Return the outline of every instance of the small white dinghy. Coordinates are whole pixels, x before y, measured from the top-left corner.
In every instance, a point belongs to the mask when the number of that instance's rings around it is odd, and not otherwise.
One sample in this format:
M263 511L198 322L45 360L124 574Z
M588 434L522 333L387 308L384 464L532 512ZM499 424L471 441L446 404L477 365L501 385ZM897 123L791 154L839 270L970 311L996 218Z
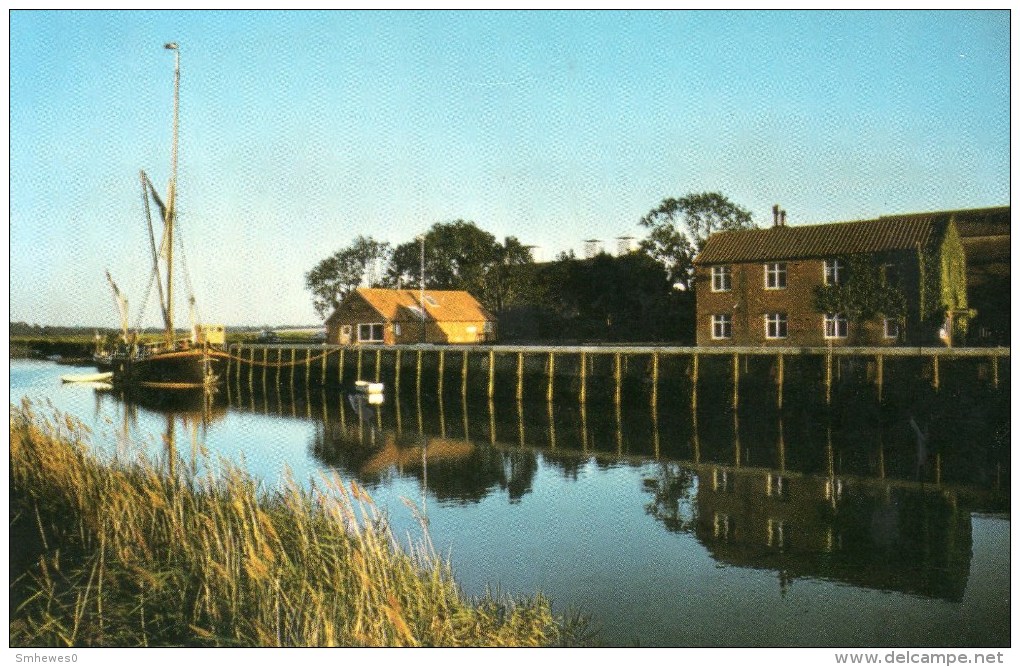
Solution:
M355 381L355 389L360 393L372 395L373 394L382 394L384 390L384 383L375 383L362 380Z
M66 383L94 383L105 382L113 378L113 372L100 372L102 373L82 374L73 374L63 375L59 378Z

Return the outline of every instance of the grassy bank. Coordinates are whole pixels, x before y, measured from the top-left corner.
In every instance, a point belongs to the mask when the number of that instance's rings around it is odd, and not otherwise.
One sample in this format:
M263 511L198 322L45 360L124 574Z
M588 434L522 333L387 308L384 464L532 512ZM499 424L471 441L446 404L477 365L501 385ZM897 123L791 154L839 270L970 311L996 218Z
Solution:
M369 498L355 483L323 478L309 491L292 484L276 491L259 490L257 481L234 467L214 478L166 474L164 461L102 461L89 451L87 427L67 417L41 415L29 404L10 407L11 646L533 646L575 643L582 627L554 617L544 597L510 600L493 596L469 601L458 589L451 572L425 541L409 551L400 547Z

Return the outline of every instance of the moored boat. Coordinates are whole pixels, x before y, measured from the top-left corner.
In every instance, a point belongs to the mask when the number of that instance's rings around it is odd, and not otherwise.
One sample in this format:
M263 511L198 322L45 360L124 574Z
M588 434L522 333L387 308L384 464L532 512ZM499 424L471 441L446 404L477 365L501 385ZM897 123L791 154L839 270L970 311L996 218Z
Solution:
M221 349L225 342L224 326L193 324L191 338L177 339L174 321L174 279L175 227L177 223L176 198L177 180L180 70L180 53L177 43L167 43L164 48L174 51L173 127L170 176L165 204L144 171L140 172L143 199L152 254L152 283L158 290L164 326L162 338L154 342L141 342L137 331L128 332L127 301L107 272L107 278L112 288L120 310L122 333L120 342L111 349L97 349L93 361L99 370L112 373L112 382L117 385L142 387L150 389L179 389L208 388L220 380L219 368L228 355ZM163 233L158 245L153 229L150 197L163 221ZM189 301L194 306L194 296Z

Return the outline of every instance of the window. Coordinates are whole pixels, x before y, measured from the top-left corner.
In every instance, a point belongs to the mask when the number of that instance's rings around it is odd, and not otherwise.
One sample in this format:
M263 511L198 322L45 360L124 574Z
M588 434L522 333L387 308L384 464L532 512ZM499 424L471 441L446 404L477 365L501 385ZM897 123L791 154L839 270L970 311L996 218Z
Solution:
M384 336L384 324L380 323L366 323L358 325L358 338L359 342L374 343L379 342L383 342Z
M398 337L402 335L402 331L400 323L393 323L393 331L394 335Z
M712 339L730 339L732 336L732 316L729 314L712 315Z
M897 264L891 263L882 264L881 273L883 284L893 288L897 288L901 286L901 281L900 268Z
M770 263L765 265L765 285L766 289L784 289L787 285L787 269L785 263Z
M887 339L898 339L900 336L900 322L893 318L884 318L884 337Z
M824 337L827 339L833 339L846 338L848 334L848 322L845 316L840 314L826 314L824 317Z
M840 285L844 283L846 279L846 268L843 262L838 259L824 260L824 283L827 285Z
M787 316L785 313L773 313L765 315L765 330L766 338L771 339L782 339L786 338L788 333Z
M731 267L727 266L712 266L712 292L725 292L731 290Z

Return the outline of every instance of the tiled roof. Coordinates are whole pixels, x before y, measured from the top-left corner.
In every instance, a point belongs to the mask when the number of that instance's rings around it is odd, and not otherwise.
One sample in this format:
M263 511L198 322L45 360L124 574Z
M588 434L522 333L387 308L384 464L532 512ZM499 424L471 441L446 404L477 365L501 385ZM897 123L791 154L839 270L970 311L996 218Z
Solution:
M944 213L934 213L880 218L871 220L813 225L771 227L762 229L721 232L710 236L694 262L698 264L711 264L819 257L908 249L927 244L943 229L950 216Z
M452 290L425 290L424 308L427 318L433 321L462 322L489 320L496 320L468 292ZM420 290L366 288L358 288L357 293L371 306L390 321L408 321L421 319L421 294Z
M953 210L895 216L901 218L937 215L942 216L952 216L956 224L960 236L964 238L974 236L1009 236L1011 206L999 206L986 208Z

